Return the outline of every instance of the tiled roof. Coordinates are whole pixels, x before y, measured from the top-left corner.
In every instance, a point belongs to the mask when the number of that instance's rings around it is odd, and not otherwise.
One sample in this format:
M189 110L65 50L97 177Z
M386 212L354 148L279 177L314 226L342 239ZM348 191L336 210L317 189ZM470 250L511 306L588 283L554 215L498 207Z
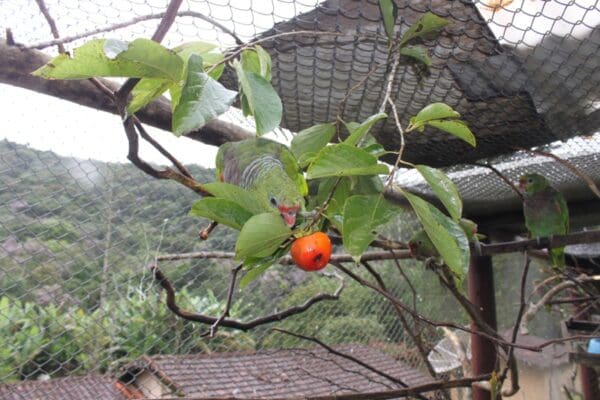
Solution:
M365 368L350 360L333 354L322 348L266 351L252 354L238 353L207 355L163 356L145 357L129 369L150 370L174 391L190 397L201 399L218 397L255 398L272 398L314 396L348 393L375 392L401 388L402 386ZM375 349L360 345L343 345L335 348L339 351L348 354L404 382L410 387L432 381L428 376L399 362Z
M25 381L13 384L0 384L0 399L5 400L118 400L125 400L126 398L119 390L115 379L107 376L93 375L61 378L42 381L38 380L34 381Z

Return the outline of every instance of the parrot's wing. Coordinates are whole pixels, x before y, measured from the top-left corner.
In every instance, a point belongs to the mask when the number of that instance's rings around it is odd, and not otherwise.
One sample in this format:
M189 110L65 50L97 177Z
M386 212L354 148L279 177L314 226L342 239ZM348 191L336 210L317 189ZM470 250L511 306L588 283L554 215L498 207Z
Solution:
M560 214L560 221L561 227L565 234L569 232L569 214L567 205L565 200L561 193L557 192L555 202Z
M239 184L241 178L240 157L236 156L237 147L234 147L233 143L229 142L220 146L216 158L216 179L219 181L235 184Z

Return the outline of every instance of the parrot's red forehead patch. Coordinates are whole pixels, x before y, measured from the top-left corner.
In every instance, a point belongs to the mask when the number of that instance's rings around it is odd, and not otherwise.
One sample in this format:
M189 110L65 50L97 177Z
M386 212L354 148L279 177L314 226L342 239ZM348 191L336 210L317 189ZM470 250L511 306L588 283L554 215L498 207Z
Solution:
M282 213L292 212L296 212L299 211L300 207L301 206L297 205L289 207L283 205L279 205L281 206L278 206L278 210Z

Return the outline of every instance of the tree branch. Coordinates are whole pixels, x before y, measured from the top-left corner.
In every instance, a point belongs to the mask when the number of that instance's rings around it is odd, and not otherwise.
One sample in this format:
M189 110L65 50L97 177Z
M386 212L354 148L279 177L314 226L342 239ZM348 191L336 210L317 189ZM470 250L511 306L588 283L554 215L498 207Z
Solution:
M410 387L405 382L378 369L352 356L336 350L320 340L314 337L304 335L279 328L272 328L272 331L280 332L288 335L315 343L327 350L329 352L340 357L347 359L391 381L405 388ZM426 400L428 399L421 395L417 395L417 397L421 399Z
M333 294L324 293L320 293L300 305L291 307L282 311L255 319L247 322L243 322L226 318L221 318L220 326L230 328L246 331L260 325L262 325L283 320L289 317L303 312L307 310L315 304L325 300L338 300L341 293L344 287L344 282L340 279L340 285ZM155 278L167 293L166 303L168 308L175 314L184 319L205 324L213 325L220 319L218 318L184 310L177 305L175 295L175 291L171 283L157 266L153 265L150 268L153 273Z
M235 252L205 251L171 254L164 254L157 257L157 261L171 261L189 259L230 259L234 258ZM360 261L371 261L412 258L409 251L397 251L395 252L367 252L362 255ZM348 254L334 254L330 257L332 262L353 262L354 258ZM277 263L284 265L291 265L295 263L289 255L279 259Z
M36 0L37 5L48 23L50 27L51 32L54 38L58 40L60 39L60 37L57 26L55 22L45 4L44 0ZM65 53L65 49L62 43L57 43L58 50L61 54Z
M423 361L430 375L435 378L437 374L427 357L427 352L420 336L414 332L403 314L402 309L396 304L390 301L403 327L408 333L415 346L416 346ZM375 271L367 261L362 261L361 263L365 268L375 279L382 290L388 291L388 290L380 274ZM445 395L448 397L446 392Z
M65 37L61 39L57 38L54 40L43 42L24 47L28 49L42 49L56 45L61 45L101 33L110 32L137 24L137 23L153 19L161 19L165 16L166 12L159 13L135 17L130 20L117 23L100 28L95 29L76 35ZM180 11L175 15L178 17L191 17L201 19L209 23L218 28L232 37L238 45L242 45L244 42L232 31L223 25L211 18L201 13L193 11Z
M8 84L69 101L98 110L119 114L112 99L108 97L119 88L118 84L107 79L98 78L97 82L108 88L108 92L102 92L108 96L98 95L99 89L91 80L48 80L31 75L32 71L46 64L52 58L43 53L35 50L25 50L0 42L0 83ZM226 142L244 140L255 136L254 134L230 122L214 119L201 128L184 136L210 145L218 146ZM170 103L165 97L161 97L137 112L136 117L143 123L171 133L172 116Z
M521 334L525 335L530 334L527 325L530 320L532 320L539 310L545 306L550 300L563 290L572 287L576 286L580 283L590 281L600 281L600 275L590 276L583 274L573 280L563 281L556 285L545 293L543 297L536 303L531 303L529 307L525 313L519 326Z
M210 328L208 332L200 336L208 336L212 339L214 337L220 324L225 318L230 316L230 311L233 300L233 295L235 287L238 272L242 269L243 264L240 264L231 270L231 277L230 284L228 290L227 298L225 308L221 315Z

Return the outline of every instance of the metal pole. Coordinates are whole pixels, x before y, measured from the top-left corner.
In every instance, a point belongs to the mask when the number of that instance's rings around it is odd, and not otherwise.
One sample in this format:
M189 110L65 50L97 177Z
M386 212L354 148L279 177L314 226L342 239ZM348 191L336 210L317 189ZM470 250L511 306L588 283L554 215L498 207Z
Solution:
M584 364L580 364L580 368L581 380L583 396L584 400L595 400L600 399L600 392L598 375L594 368L583 363Z
M483 318L492 328L496 329L497 325L495 299L495 291L493 274L492 261L490 256L472 256L469 267L468 279L469 299L480 312ZM472 372L473 376L494 371L496 364L496 349L493 342L480 336L471 334ZM484 389L478 388L473 388L473 400L491 400L490 392ZM475 324L472 320L471 325L471 330L478 330Z

